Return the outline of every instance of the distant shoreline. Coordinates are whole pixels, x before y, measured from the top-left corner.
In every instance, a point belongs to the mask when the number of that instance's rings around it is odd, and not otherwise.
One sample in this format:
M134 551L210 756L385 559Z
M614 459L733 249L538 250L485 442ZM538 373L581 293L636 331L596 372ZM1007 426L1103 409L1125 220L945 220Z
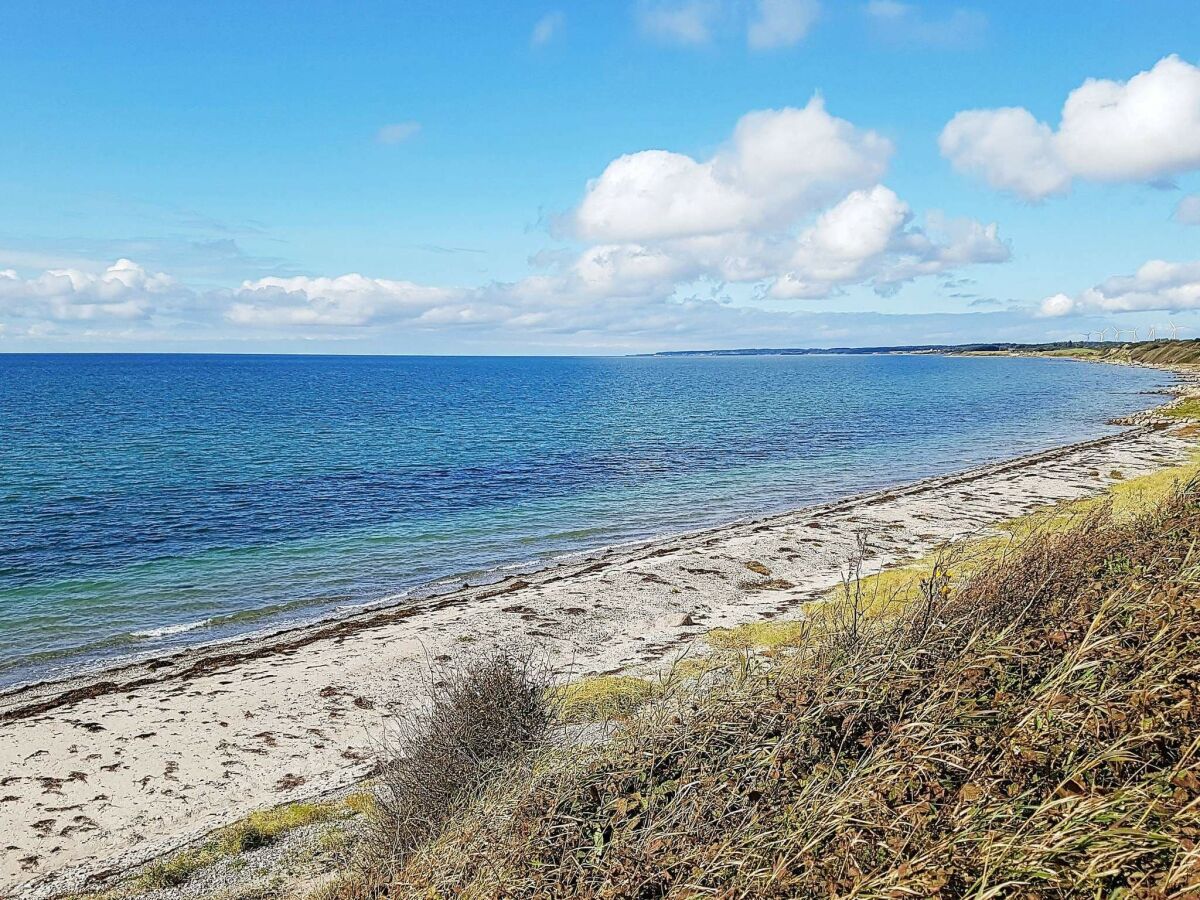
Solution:
M1174 358L1161 360L1171 365L1200 363L1200 339L1186 340L1161 340L1130 342L1104 341L1068 341L1037 343L999 342L977 342L953 345L939 344L923 344L888 346L814 348L770 348L702 349L634 354L630 356L660 358L718 356L863 355L918 354L957 356L966 355L998 355L1040 357L1053 356L1069 356L1073 358L1087 358L1092 353L1099 362L1124 353L1135 359L1141 356L1153 357L1157 351L1166 351L1162 354Z

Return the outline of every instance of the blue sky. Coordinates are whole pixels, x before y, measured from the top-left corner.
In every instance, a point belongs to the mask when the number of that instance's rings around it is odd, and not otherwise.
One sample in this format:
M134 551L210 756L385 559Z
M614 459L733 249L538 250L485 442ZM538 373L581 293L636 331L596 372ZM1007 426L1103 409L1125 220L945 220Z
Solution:
M0 8L0 86L7 138L0 143L0 349L501 353L619 352L711 346L798 346L1070 337L1092 329L1181 325L1193 337L1200 327L1200 151L1200 5L1193 2L985 3L801 0L617 0L604 4L8 2ZM1077 94L1089 79L1103 79L1100 101ZM1080 114L1059 126L1068 96L1080 99Z

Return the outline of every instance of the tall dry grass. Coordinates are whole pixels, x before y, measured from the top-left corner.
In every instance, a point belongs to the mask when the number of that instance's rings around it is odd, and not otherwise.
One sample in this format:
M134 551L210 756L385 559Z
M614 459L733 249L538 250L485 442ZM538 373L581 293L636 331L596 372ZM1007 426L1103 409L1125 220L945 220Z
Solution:
M862 614L853 591L807 631L795 650L703 692L681 693L653 706L602 747L543 749L535 765L490 786L428 827L388 878L368 878L344 896L679 898L720 897L1194 897L1200 892L1200 521L1200 487L1192 482L1140 516L1116 520L1101 506L1068 530L1034 533L979 570L957 591L931 573L919 598L888 617Z

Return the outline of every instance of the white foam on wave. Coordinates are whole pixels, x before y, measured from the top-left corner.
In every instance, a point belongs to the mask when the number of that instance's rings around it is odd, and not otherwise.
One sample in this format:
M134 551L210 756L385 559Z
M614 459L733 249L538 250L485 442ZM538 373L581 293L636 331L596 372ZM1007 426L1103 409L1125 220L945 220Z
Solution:
M147 639L152 639L184 633L206 627L210 620L206 619L198 621L132 632L132 637Z

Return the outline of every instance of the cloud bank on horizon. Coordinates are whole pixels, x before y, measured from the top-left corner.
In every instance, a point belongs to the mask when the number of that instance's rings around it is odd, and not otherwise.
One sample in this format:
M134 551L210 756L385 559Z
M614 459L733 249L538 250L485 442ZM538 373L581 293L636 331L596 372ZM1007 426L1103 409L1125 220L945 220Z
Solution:
M706 346L887 344L1074 337L1097 317L1200 310L1200 261L1147 257L1125 271L1094 271L1088 287L1001 299L977 292L979 273L1009 269L1027 250L1008 234L1003 215L1028 219L1056 204L1071 204L1081 186L1150 185L1152 194L1171 190L1200 170L1200 67L1170 53L1124 79L1088 77L1066 94L1057 123L1044 121L1024 106L963 107L926 138L942 156L944 170L926 176L943 184L965 181L985 215L965 215L969 203L914 205L893 182L898 161L910 148L889 128L836 115L819 91L793 104L746 109L704 153L649 145L615 155L575 188L576 202L549 218L544 242L521 277L441 281L350 272L318 275L243 254L232 236L205 245L230 270L249 275L229 284L148 263L136 253L94 262L74 258L38 269L30 264L53 253L0 251L0 346L173 346L190 340L251 348L298 340L385 349L391 336L429 336L438 349L481 346L562 350L640 350ZM815 0L761 0L751 3L634 2L632 20L643 41L703 55L734 33L747 53L773 56L810 42L832 13ZM892 0L869 0L859 13L882 44L959 49L977 44L992 27L984 14L960 8L942 12ZM525 33L529 53L545 55L578 37L565 12L550 8ZM374 142L402 154L431 136L428 123L413 118L377 126ZM1200 222L1200 192L1172 197L1169 225L1183 233ZM918 290L953 299L960 308L893 309L896 298ZM162 244L143 242L150 257Z

